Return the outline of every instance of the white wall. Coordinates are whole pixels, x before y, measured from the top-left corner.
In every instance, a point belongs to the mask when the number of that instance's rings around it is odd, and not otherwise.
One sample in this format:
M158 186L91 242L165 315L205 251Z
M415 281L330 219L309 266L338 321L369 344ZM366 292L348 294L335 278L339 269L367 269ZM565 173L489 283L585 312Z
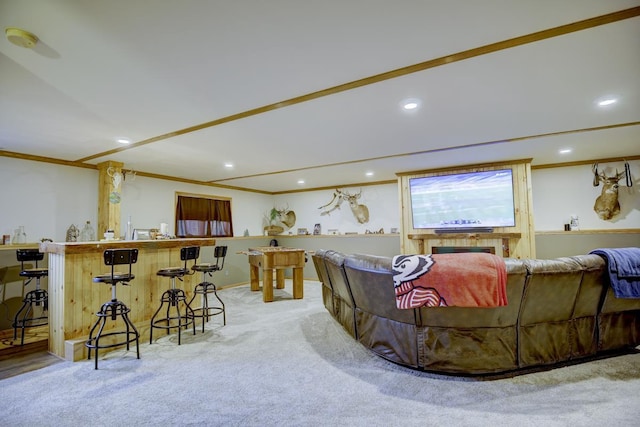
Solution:
M593 209L596 198L600 195L603 185L596 187L592 186L593 176L590 165L584 165L568 167L532 170L533 205L534 226L536 231L558 231L563 230L563 224L568 223L572 214L578 215L581 230L603 230L633 228L640 228L640 161L631 161L629 165L634 182L632 187L625 187L624 178L620 181L619 196L621 211L618 216L606 221L599 218ZM616 167L620 173L624 170L624 162L619 162L599 164L599 170L605 172L609 176L615 175Z
M159 228L162 222L168 223L170 235L175 233L175 193L179 192L231 198L234 236L242 236L245 229L248 229L250 235L261 235L263 230L262 217L263 213L272 207L273 196L258 193L230 190L221 188L176 182L142 177L137 177L132 181L126 181L122 187L121 216L121 231L124 233L129 214L134 228Z
M295 235L298 228L307 228L311 233L315 223L320 223L324 234L330 229L338 229L341 233L375 231L383 228L386 234L393 227L399 227L400 215L397 183L358 188L346 187L349 192L363 191L360 202L368 207L371 220L365 224L359 224L346 203L329 215L321 216L319 207L329 202L333 194L332 189L270 196L263 194L140 177L132 181L126 181L122 187L121 223L124 227L130 214L135 228L154 228L167 221L173 233L175 191L227 197L231 197L235 236L242 236L246 228L253 237L262 234L264 216L274 205L280 208L287 206L296 213L297 220L291 231ZM89 219L95 227L97 220L98 171L92 170L0 157L0 233L13 235L14 228L24 224L29 243L45 237L64 242L67 228L72 224L81 225ZM640 228L640 161L630 162L632 175L635 179L633 188L620 187L621 214L610 222L599 219L593 210L593 204L602 187L593 187L590 165L533 170L532 177L535 231L561 230L572 214L579 215L581 229L613 229ZM623 170L623 163L601 164L610 175L617 169ZM99 237L104 230L97 230Z
M95 226L97 219L97 204L98 172L94 170L0 157L0 233L13 235L14 229L21 225L25 227L28 242L32 243L44 238L50 238L55 241L64 241L67 229L71 224L82 225L89 219Z
M28 242L32 243L44 238L50 238L55 241L65 241L67 228L72 224L81 227L88 219L96 228L97 222L98 188L98 172L94 170L0 157L0 233L13 235L14 229L21 225L25 226ZM273 196L256 193L230 190L212 187L140 177L136 177L133 181L129 180L122 185L121 217L122 233L130 214L134 228L158 228L161 222L168 222L172 234L174 226L175 192L182 192L231 197L235 235L240 237L246 227L252 235L262 235L262 214L272 207ZM106 230L96 230L98 238Z

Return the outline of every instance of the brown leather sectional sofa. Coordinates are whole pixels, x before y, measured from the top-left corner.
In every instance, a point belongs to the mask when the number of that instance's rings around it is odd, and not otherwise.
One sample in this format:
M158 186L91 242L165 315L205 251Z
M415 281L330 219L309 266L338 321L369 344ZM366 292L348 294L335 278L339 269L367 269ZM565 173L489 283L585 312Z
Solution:
M392 276L391 258L361 254L347 255L335 251L319 250L312 256L322 287L324 306L352 337L378 355L393 362L420 370L454 374L488 374L525 372L533 368L557 365L591 358L595 356L632 349L640 344L640 299L617 299L608 283L605 261L599 255L585 255L548 260L529 260L505 259L508 277L507 286L508 306L492 308L437 307L402 310L396 308Z

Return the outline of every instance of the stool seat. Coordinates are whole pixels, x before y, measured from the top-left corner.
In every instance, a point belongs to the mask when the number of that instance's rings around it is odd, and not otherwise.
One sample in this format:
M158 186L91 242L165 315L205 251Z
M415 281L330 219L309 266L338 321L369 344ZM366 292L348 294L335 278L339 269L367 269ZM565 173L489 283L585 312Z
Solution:
M202 272L212 272L221 270L220 266L212 263L202 263L192 266L192 270Z
M31 269L26 269L22 270L19 274L21 277L34 278L40 278L46 276L48 276L48 269L46 268L29 268Z
M157 271L157 275L165 277L180 277L185 275L189 273L189 270L183 267L166 267L168 268L164 268Z
M93 277L92 281L95 283L103 283L114 284L120 282L127 282L136 278L134 274L115 272L114 271L113 275L109 274L104 274Z

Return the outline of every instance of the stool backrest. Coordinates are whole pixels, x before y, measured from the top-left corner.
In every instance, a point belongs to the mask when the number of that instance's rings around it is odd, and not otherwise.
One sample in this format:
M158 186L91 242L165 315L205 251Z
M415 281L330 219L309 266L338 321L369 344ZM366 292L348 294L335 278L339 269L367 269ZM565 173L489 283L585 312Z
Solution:
M216 264L217 270L222 270L224 265L224 261L227 253L227 246L216 246L214 249L214 256L216 260Z
M111 274L113 277L114 273L115 265L120 265L129 264L129 275L131 276L132 269L131 266L137 262L138 254L138 249L109 249L104 251L104 261L105 265L111 266Z
M37 249L18 249L16 252L17 260L21 262L22 268L24 271L24 261L35 261L35 267L38 268L38 261L42 261L44 257L44 253L41 252Z
M184 262L184 269L187 270L187 261L190 260L195 260L199 257L200 247L198 246L193 246L189 247L183 247L180 252L181 254L181 258Z

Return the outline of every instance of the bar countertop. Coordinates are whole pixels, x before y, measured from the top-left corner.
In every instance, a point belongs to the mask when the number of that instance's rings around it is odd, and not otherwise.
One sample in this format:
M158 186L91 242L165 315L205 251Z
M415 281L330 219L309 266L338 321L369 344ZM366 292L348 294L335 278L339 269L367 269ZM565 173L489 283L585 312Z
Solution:
M213 246L215 243L215 238L182 238L179 239L141 240L106 240L91 242L46 242L40 243L40 251L46 253L71 254L87 253L99 251L103 251L107 249L129 248L144 249L162 249L179 248L189 246Z
M0 251L14 251L18 249L36 249L39 247L39 243L27 243L25 244L21 244L13 245L15 244L0 245Z

